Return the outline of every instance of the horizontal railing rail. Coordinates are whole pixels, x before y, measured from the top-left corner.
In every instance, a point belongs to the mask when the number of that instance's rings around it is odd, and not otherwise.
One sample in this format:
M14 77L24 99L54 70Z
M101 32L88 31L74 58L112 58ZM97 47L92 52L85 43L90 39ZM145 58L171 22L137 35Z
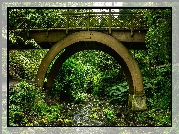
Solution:
M52 12L49 14L48 12L44 13L39 9L37 9L32 12L31 12L27 9L23 9L19 10L15 9L11 9L9 12L9 30L17 35L19 35L23 33L20 31L28 31L32 29L46 29L46 30L54 28L65 28L67 34L70 29L84 29L88 30L95 29L100 29L104 28L109 30L109 34L110 34L112 29L130 29L131 31L131 35L135 29L140 30L148 28L142 12L112 12L110 8L108 12L90 12L92 11L84 12L77 12L73 9L71 10L61 11L63 13L59 13L53 14L52 10L48 10ZM54 9L55 12L58 9Z

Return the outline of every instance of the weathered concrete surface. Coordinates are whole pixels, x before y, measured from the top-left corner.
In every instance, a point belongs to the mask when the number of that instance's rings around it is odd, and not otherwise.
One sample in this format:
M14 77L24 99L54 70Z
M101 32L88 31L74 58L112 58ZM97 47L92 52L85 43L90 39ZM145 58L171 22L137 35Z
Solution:
M34 39L41 47L45 49L49 49L57 42L61 40L67 36L66 31L66 29L59 28L59 29L44 30L40 29L32 29L28 32L29 33L25 32L21 35L20 35L24 40L24 41L32 39ZM111 36L112 36L121 42L123 42L123 45L130 49L146 49L145 40L145 36L147 32L147 30L134 30L134 34L131 38L131 30L120 30L112 29ZM16 45L9 44L9 49L34 49L34 47L30 45L25 45L24 42L19 42L18 46ZM70 34L81 31L86 31L86 29L69 29L69 34ZM107 29L98 29L95 31L101 32L107 34L109 33L109 30ZM128 47L129 46L131 47Z
M21 35L20 35L24 40L24 41L28 40L33 39L44 49L49 49L57 42L61 40L67 36L66 31L66 29L64 29L60 28L60 29L45 30L39 29L33 29L28 32L28 33L26 32ZM125 47L129 49L144 50L148 49L147 48L145 42L145 36L147 32L147 30L134 30L134 34L131 38L131 30L121 30L112 29L111 35L119 41L122 42ZM23 49L34 49L34 46L30 45L25 45L24 42L19 42L18 45L13 45L11 42L9 45L9 49L18 49L16 50ZM69 29L69 34L70 34L81 31L86 31L86 29ZM108 29L104 30L105 29L98 29L95 31L101 32L107 34L109 33Z
M118 58L125 73L125 75L128 81L130 93L130 95L141 96L139 95L144 95L144 93L142 77L140 70L135 60L126 48L117 40L113 37L109 35L100 32L92 31L80 31L82 32L77 32L70 35L65 38L64 38L58 42L53 46L52 47L44 58L39 68L38 73L36 79L38 86L43 87L44 85L44 78L49 65L50 65L51 62L58 53L65 48L75 43L81 42L85 41L86 42L94 41L92 42L98 42L106 45L112 49L118 54ZM132 103L134 103L135 99L132 99L129 97L129 105L131 101L130 100L132 100Z
M37 43L46 42L57 42L64 38L65 36L66 38L66 34L65 32L67 31L63 30L50 30L47 32L48 31L44 31L40 30L42 31L34 30L36 31L29 31L29 36L28 38L27 34L25 34L21 37L25 39L24 40L30 39L34 39ZM131 37L131 31L129 30L113 30L111 34L111 36L115 37L118 40L124 42L145 42L145 36L147 31L146 30L140 31L134 31L134 35L135 36ZM70 30L69 33L72 33L70 34L81 31L79 30ZM103 33L104 33L108 34L108 30L97 30L99 31Z
M141 93L141 95L129 94L128 102L128 106L131 107L132 110L143 110L147 109L146 100L145 94L142 95Z

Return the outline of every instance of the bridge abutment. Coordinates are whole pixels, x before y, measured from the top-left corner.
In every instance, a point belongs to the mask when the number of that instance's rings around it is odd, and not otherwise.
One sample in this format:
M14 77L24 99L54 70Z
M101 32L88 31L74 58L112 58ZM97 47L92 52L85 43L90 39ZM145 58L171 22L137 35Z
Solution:
M143 110L147 109L146 101L146 97L145 94L139 94L141 95L133 94L129 94L128 102L128 106L133 110Z

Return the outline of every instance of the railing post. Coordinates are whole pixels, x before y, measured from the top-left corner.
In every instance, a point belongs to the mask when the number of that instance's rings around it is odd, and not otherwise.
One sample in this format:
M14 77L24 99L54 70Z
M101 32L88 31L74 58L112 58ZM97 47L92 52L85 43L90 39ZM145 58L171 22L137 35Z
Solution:
M87 26L89 32L90 24L90 13L88 11L88 15Z
M30 36L29 31L29 27L27 30L27 38L29 39Z
M111 28L112 22L111 9L109 9L109 34L111 34Z
M69 8L67 11L67 15L66 28L66 34L68 34L69 21Z
M49 22L50 24L49 19L47 19L47 26L46 33L46 37L50 36L49 35L48 31L49 27Z
M144 17L141 13L140 16L143 16L138 19L142 18L141 19L141 23L143 23L141 25L143 29L144 27Z
M134 29L132 28L134 28L133 23L133 14L131 14L131 37L135 34L133 33Z

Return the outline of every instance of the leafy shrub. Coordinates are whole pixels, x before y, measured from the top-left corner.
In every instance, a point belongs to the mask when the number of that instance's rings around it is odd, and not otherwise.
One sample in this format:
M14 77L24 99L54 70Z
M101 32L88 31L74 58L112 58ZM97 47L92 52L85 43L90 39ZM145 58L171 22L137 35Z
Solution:
M112 87L113 88L108 88L107 92L109 93L108 96L111 103L124 104L125 104L126 100L128 99L129 89L127 82L123 82L125 83L122 83Z
M54 93L52 93L52 94L62 98L65 96L66 100L77 100L81 98L83 101L83 97L82 93L86 94L86 92L90 93L94 95L103 96L108 96L110 91L106 90L106 89L118 84L124 81L124 77L121 69L119 65L114 59L114 58L103 52L99 51L91 50L92 51L87 50L89 51L82 51L75 54L65 61L59 71L55 80L55 89L53 89ZM120 96L120 91L116 91L116 93L115 93L111 91L110 96L115 96L110 100L112 101L116 100L118 95L117 94ZM126 87L120 86L124 89ZM120 97L117 99L119 100Z
M105 114L107 119L112 119L115 115L113 108L112 110L108 109L104 109Z
M40 99L42 99L42 97L39 91L38 91L36 86L28 84L24 80L17 85L17 87L11 89L9 93L9 113L10 125L17 125L15 124L23 125L28 122L28 120L24 120L29 113L31 113L31 111L33 108L35 103Z
M71 58L70 58L65 62L64 62L62 66L58 72L58 73L55 80L55 88L54 90L57 94L59 98L59 96L61 97L63 96L65 95L65 98L70 99L71 99L78 94L75 95L76 91L83 91L85 80L84 69L82 65L81 65L75 60ZM61 93L61 96L60 95L60 93ZM63 95L62 93L64 93Z
M24 81L23 81L19 83L17 87L11 89L10 91L9 98L10 98L9 103L9 125L12 126L38 126L61 125L71 124L71 122L66 120L62 121L64 120L59 121L63 116L61 113L62 105L52 105L48 106L44 99L45 99L45 97L44 93L40 92L38 88L36 86L29 84Z
M145 78L144 81L144 87L148 105L154 108L159 109L166 109L171 108L171 69L170 67L167 67L163 68L157 68L155 73L154 73L149 77L151 78Z
M42 50L36 49L34 50L26 50L22 51L16 50L11 50L9 54L9 74L11 77L20 78L24 79L31 80L35 79L35 77L37 73L38 69L43 58L46 54L48 50Z

